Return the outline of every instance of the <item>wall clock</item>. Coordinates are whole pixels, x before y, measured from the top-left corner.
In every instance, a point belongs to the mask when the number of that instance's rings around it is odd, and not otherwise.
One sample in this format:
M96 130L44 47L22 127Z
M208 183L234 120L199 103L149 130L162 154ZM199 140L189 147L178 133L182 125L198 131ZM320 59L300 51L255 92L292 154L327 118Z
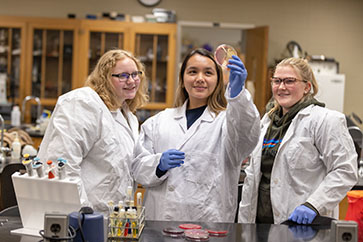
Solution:
M151 7L155 6L161 2L161 0L138 0L141 4L147 7Z

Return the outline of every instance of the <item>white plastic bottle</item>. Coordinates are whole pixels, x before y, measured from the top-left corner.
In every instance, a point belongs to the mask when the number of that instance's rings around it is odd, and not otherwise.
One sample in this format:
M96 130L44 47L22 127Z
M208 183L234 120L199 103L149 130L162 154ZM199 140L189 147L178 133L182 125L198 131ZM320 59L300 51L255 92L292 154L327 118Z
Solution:
M15 105L14 107L13 105L13 108L11 112L11 124L13 127L17 127L21 125L20 118L21 118L21 114L20 111L19 106Z
M18 133L17 132L14 140L12 143L12 149L11 156L13 161L18 161L18 162L20 161L21 153L21 144L18 137Z

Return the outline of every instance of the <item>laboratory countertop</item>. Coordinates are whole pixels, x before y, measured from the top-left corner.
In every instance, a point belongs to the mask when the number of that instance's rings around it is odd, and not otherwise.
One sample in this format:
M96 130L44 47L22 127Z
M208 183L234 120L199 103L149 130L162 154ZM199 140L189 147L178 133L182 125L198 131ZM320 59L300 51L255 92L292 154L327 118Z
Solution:
M34 126L30 124L23 124L23 125L19 127L15 127L9 124L5 124L4 128L7 130L9 130L13 128L19 128L25 131L30 135L28 136L35 137L42 137L44 136L44 132L39 131L41 130L35 129L34 130ZM33 129L31 128L32 126L33 128Z
M330 236L331 230L324 227L294 226L280 225L256 224L217 223L207 223L199 222L195 224L201 225L203 229L220 230L227 230L228 232L226 236L222 237L210 237L208 241L213 242L277 242L275 241L284 242L307 241L326 242L331 241ZM138 241L143 242L180 242L187 241L183 238L174 238L163 235L163 229L169 227L177 227L183 222L150 221L146 221L146 225ZM21 222L19 217L0 217L0 240L8 242L32 242L39 241L40 238L28 236L11 235L9 231L22 227ZM124 240L116 240L120 242ZM125 240L130 242L130 239Z

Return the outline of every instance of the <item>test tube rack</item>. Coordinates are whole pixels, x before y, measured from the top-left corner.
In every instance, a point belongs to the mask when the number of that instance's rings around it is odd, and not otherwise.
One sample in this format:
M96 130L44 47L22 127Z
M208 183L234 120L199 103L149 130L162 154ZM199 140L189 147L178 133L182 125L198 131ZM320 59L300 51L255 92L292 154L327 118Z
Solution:
M130 218L124 217L126 218L115 217L109 216L108 221L108 240L128 239L129 240L138 240L140 237L145 225L145 207L141 207L141 211L138 214L136 218Z
M44 214L47 212L56 212L68 214L75 211L79 211L81 204L79 193L79 185L77 181L69 178L62 180L57 179L39 178L36 176L30 176L27 174L22 174L19 172L15 172L12 176L13 185L18 205L23 228L17 229L11 231L12 234L27 235L36 236L40 237L39 230L44 229Z

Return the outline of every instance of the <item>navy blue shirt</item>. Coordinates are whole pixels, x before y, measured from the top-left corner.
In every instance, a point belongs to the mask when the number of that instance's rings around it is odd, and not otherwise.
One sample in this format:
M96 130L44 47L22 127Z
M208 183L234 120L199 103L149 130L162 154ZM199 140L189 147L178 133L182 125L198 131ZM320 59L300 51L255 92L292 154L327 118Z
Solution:
M201 116L205 109L206 109L207 105L203 106L193 109L186 110L187 125L187 129L189 129L192 124Z

